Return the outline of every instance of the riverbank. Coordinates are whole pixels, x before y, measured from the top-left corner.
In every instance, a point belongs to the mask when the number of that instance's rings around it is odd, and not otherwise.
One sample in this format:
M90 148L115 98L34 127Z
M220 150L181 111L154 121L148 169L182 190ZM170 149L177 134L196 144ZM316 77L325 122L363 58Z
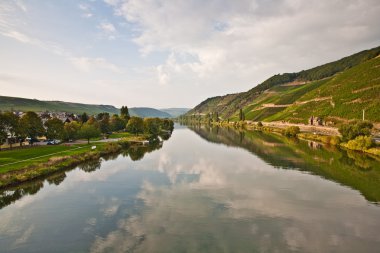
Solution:
M74 144L70 146L61 145L55 146L42 146L20 150L15 150L3 151L1 154L2 156L0 160L0 188L5 188L3 187L14 185L48 175L58 171L66 169L84 162L100 158L112 154L120 152L123 149L130 147L131 145L142 144L148 141L149 136L145 135L138 136L131 136L127 138L115 139L108 139L107 142L102 141L94 142L90 144ZM6 161L11 161L13 160L17 160L12 162L3 162Z
M352 150L358 152L363 152L370 155L375 156L378 158L380 157L380 149L379 145L366 149L351 148L353 147L345 142L341 142L340 134L337 128L325 126L316 126L312 125L296 124L284 122L261 122L261 126L258 126L258 122L248 121L243 121L239 122L220 122L213 125L224 127L240 127L249 130L254 130L270 132L278 133L282 134L285 129L292 126L299 127L300 131L297 135L298 138L306 140L314 141L334 146L338 146L347 150Z

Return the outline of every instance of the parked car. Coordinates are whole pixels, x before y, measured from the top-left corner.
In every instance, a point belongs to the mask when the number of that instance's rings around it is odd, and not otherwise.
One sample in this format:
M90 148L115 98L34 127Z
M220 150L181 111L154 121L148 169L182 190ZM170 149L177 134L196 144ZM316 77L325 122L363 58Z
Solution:
M58 140L54 140L56 139L52 140L48 140L47 142L47 145L56 145L60 143L62 141Z
M31 144L38 142L41 142L36 138L32 138L28 137L24 140L30 143Z

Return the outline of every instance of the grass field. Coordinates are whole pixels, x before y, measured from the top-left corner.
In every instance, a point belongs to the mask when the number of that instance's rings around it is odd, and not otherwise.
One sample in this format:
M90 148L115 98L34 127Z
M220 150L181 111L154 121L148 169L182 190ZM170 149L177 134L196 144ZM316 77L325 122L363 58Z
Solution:
M68 156L72 155L79 154L89 151L93 145L98 147L104 145L104 143L88 144L81 144L69 146L60 145L44 146L37 146L30 148L18 149L3 151L0 152L0 173L3 173L20 168L30 165L37 164L42 162L46 162L52 157L64 156Z
M109 138L125 138L134 137L134 135L130 133L126 132L122 132L118 133L111 133L113 134L109 135Z

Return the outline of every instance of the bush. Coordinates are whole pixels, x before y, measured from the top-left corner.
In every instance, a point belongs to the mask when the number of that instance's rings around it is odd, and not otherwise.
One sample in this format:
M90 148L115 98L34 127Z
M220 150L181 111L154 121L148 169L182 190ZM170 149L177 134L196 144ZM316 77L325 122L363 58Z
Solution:
M337 136L332 136L330 140L330 144L334 145L338 145L340 142L340 138Z
M290 137L296 137L299 132L300 134L300 128L297 126L289 126L291 127L287 127L283 132L284 135Z
M368 149L372 147L374 144L371 137L369 136L359 136L352 140L348 141L346 147L350 149L355 150L363 151Z
M118 143L110 142L109 142L105 144L103 150L105 151L103 152L110 153L115 153L119 151L120 151L121 147Z
M358 136L369 136L371 133L371 129L373 128L373 124L367 121L356 121L346 124L342 124L339 129L340 134L341 133L343 141L347 141L355 139Z

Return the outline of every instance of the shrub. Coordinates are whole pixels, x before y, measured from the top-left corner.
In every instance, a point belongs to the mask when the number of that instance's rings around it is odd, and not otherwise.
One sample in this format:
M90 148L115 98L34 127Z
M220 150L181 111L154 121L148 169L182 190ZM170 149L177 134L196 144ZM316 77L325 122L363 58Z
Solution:
M371 137L369 136L359 136L352 140L348 141L347 145L346 145L348 149L363 151L368 149L372 147L374 144Z
M287 127L283 132L284 135L290 137L296 137L299 132L300 132L300 128L297 126L289 126L291 127Z
M369 136L371 133L371 129L373 128L373 124L367 121L356 121L346 124L342 124L339 129L340 134L341 133L343 141L347 141L355 139L358 136Z
M340 142L340 138L337 136L332 136L330 140L330 144L334 145L338 145Z
M104 149L103 150L108 153L114 153L120 151L121 148L120 145L117 144L119 143L109 142L104 145Z

